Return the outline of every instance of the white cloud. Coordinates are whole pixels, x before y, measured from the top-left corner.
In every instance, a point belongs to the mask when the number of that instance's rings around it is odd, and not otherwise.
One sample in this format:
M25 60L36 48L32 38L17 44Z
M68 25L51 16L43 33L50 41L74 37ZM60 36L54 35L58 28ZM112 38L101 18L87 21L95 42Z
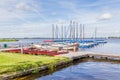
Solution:
M23 2L21 2L17 4L16 7L18 9L24 10L27 11L25 10L30 10L30 6L29 6L25 3Z
M3 36L7 37L5 36L10 37L15 37L13 36L18 37L49 37L47 36L51 37L51 29L52 31L51 27L52 25L51 24L53 23L46 23L48 24L44 23L40 23L36 22L34 23L28 23L30 24L25 23L20 25L14 26L7 26L3 29L0 29L0 37L5 37ZM3 31L5 32L2 32Z
M106 13L102 14L99 18L99 20L108 20L112 18L112 14L108 13Z
M42 8L39 2L39 5L38 2L34 0L26 1L28 0L24 1L26 0L22 1L21 1L17 3L15 7L16 7L17 10L26 11L27 14L31 13L36 14L36 16L45 21L48 19L43 15L45 14L42 14ZM55 13L54 12L54 14L55 14Z
M12 21L13 23L11 24L14 24L14 21L17 21L25 23L31 23L30 19L31 20L37 18L44 20L46 19L44 15L44 14L41 13L41 11L42 9L40 4L39 6L37 2L33 0L28 0L30 1L26 0L19 0L21 1L13 0L1 0L0 3L0 23L1 21L0 25L4 23L10 23L10 25Z
M97 0L91 3L87 3L83 4L81 0L81 4L80 7L93 7L102 6L106 6L118 3L120 2L120 0Z
M72 0L71 1L65 0L60 1L56 3L47 3L47 0L43 1L37 0L0 0L0 26L2 26L2 28L0 30L0 37L8 36L9 37L19 36L23 37L32 36L40 36L38 37L45 36L51 36L50 31L50 29L53 23L60 24L61 26L61 22L63 24L69 24L69 20L73 20L80 23L85 23L86 31L87 32L89 32L91 28L91 34L93 31L94 27L98 26L100 28L99 31L102 27L101 33L99 34L103 35L104 33L104 32L108 31L112 34L113 32L107 28L115 27L114 28L119 31L120 31L119 22L120 18L119 7L118 3L117 5L115 4L119 2L119 0L111 0L107 1L103 0L97 0L94 2L86 3L86 0L83 4L81 0L80 1L78 0L79 3L76 3L76 1ZM98 19L101 20L107 20L105 21L97 21ZM109 13L103 13L105 12L111 12ZM54 7L53 4L54 4L56 5ZM12 30L10 32L9 28L10 29ZM113 16L114 14L114 18L112 18ZM90 34L86 34L86 36L88 35ZM107 33L104 34L108 35ZM6 30L7 28L8 30Z

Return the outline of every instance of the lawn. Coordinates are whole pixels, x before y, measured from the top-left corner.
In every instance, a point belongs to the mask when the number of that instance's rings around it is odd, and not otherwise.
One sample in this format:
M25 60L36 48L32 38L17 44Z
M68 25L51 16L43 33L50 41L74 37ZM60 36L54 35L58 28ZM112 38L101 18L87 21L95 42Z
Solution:
M6 53L0 52L0 75L4 74L8 74L20 71L24 71L30 69L40 67L40 66L50 64L48 65L54 64L61 61L68 61L69 59L61 57L53 57L49 56L35 55L31 55L16 53Z
M0 39L0 42L15 42L19 40L16 39Z

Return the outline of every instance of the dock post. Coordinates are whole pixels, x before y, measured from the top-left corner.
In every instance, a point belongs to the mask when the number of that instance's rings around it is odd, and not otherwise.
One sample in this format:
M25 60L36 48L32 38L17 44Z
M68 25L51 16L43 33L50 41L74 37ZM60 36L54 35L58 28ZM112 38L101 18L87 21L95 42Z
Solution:
M23 45L21 43L21 54L23 54Z

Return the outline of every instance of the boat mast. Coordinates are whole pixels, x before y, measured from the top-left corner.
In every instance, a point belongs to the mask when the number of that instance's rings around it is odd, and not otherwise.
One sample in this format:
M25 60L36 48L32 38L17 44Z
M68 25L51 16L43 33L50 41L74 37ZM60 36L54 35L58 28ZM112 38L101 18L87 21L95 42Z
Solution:
M56 24L56 28L55 33L56 37L54 38L58 39L59 38L58 33L59 35L58 26Z
M71 35L72 31L72 21L70 21L70 41L72 38L72 33Z
M95 29L95 40L97 36L97 26Z
M54 41L54 24L52 24L52 38Z
M83 41L85 37L85 32L84 23L83 25Z
M76 23L76 41L78 38L78 23Z
M63 41L63 25L62 23L61 32L61 38Z
M69 33L70 25L68 25L68 28L66 25L66 40L69 39Z
M65 35L64 33L64 38L66 41L67 34L66 27L65 25L64 31Z
M72 24L72 40L74 40L74 21Z
M80 38L82 41L82 24L80 24Z
M75 30L76 32L75 28L76 30L75 26L76 28L75 23L75 22L73 22L73 40L75 40Z

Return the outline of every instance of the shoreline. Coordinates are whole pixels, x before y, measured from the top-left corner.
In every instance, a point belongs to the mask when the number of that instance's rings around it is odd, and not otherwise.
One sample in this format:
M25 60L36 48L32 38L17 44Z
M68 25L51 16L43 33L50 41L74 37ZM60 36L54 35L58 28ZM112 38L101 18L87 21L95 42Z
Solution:
M79 52L76 52L67 54L60 55L58 56L63 57L69 58L69 60L68 61L64 61L60 62L59 61L54 64L49 65L45 65L37 68L38 72L46 70L51 70L51 71L57 67L59 67L63 65L68 65L66 64L74 63L76 61L84 59L96 59L110 61L116 61L120 62L120 55L110 54L102 54L98 53L100 54L94 53L87 53L83 52L85 53L81 52L83 53ZM31 74L34 74L32 73L36 71L36 67L35 69L30 69L25 71L19 72L14 73L16 74L9 75L5 75L0 77L0 79L5 80L12 79L20 77Z
M20 40L17 39L0 39L0 42L16 42Z
M68 58L60 57L56 57L41 55L32 55L17 53L12 53L0 52L0 59L1 57L0 63L1 61L0 67L1 71L0 69L0 80L2 79L3 80L9 80L5 78L14 78L14 76L22 75L22 74L24 75L31 72L31 73L36 72L38 72L38 69L42 70L42 68L40 67L47 66L51 69L52 69L54 65L58 63L60 64L61 61L68 62L69 60Z
M17 72L13 74L9 75L4 75L0 77L0 80L9 80L17 78L28 75L33 74L35 74L33 73L37 70L35 69L30 69L28 70L27 70L23 72ZM55 70L51 68L56 68L62 65L66 65L72 62L71 60L69 61L65 62L67 61L59 62L55 64L51 67L49 66L51 65L47 65L39 67L36 69L38 70L37 73L41 71L46 71L47 70L51 71L51 73ZM53 70L53 71L52 72L52 70Z

